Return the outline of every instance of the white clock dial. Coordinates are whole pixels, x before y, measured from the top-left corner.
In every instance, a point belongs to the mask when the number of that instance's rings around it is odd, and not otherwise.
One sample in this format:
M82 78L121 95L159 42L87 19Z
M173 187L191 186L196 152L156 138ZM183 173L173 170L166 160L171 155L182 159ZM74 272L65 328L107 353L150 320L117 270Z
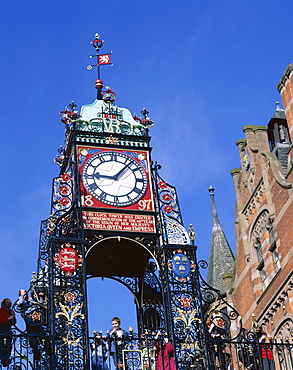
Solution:
M122 207L134 204L143 196L147 188L147 179L144 168L134 159L125 153L112 151L103 151L94 155L85 163L82 174L83 183L90 194L95 198L104 203L118 207Z

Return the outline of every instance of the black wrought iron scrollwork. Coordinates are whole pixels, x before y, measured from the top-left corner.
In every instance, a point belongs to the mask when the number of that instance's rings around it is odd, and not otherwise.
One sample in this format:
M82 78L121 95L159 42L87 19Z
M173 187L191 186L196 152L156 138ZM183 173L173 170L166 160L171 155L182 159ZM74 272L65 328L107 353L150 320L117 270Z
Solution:
M61 369L64 364L71 364L70 369L81 368L86 360L86 339L85 335L86 331L85 290L84 259L84 248L81 244L73 243L52 243L52 249L54 262L52 266L53 292L51 307L52 332L54 333L54 337L56 349L55 359L57 363L56 369Z
M121 283L129 289L135 297L138 293L139 291L139 287L140 281L139 283L139 278L133 277L124 277L114 276L110 278Z
M56 223L55 235L61 237L74 238L78 237L78 232L81 228L80 224L78 221L77 213L75 209L71 209L66 213L60 217Z
M147 268L144 277L144 284L148 285L150 288L158 293L161 291L161 287L158 278L154 272L155 271L148 271L148 269Z
M59 217L68 211L72 205L73 198L72 187L72 178L71 167L69 167L67 172L54 179L53 184L52 210L51 211L52 217L57 218Z
M206 318L211 318L215 326L218 327L221 332L221 338L229 341L236 340L240 334L242 330L242 322L240 314L229 303L221 293L219 290L214 288L207 283L203 278L199 268L206 269L208 265L206 261L202 260L198 262L198 276L200 287L202 304L204 309L206 312ZM234 327L238 329L232 332L231 329L233 323L235 323Z
M157 195L157 204L161 221L161 225L163 230L163 238L165 244L186 245L190 245L190 240L188 232L184 228L180 209L177 195L176 188L170 185L163 180L158 173L158 170L162 167L156 163L153 167L154 173L155 183Z
M207 269L208 265L207 261L203 260L199 260L201 261L198 261L198 267L201 269Z
M158 192L159 199L160 209L163 214L163 215L167 216L176 220L181 224L182 224L182 219L178 201L177 193L175 187L172 186L168 184L157 174L156 179L157 188Z
M152 254L156 255L157 253L160 248L157 241L157 238L143 237L137 237L134 239L146 247Z

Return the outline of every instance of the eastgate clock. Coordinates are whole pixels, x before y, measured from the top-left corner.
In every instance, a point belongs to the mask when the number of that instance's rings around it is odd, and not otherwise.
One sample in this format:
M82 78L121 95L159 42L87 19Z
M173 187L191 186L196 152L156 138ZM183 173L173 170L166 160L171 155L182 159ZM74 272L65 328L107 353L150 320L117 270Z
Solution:
M101 151L91 156L84 165L82 172L82 180L85 187L90 194L96 199L105 204L117 207L125 207L133 204L139 201L144 195L146 191L148 182L144 169L141 164L129 155L119 151Z

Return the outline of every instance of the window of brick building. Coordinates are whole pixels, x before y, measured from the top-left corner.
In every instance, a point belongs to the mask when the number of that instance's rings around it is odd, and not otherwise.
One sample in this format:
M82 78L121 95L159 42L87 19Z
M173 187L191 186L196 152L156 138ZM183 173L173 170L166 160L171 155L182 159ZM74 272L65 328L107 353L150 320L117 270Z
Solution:
M293 361L292 350L291 345L289 339L292 338L293 334L293 323L291 319L286 319L280 326L276 332L275 336L275 340L277 343L284 344L275 346L274 351L274 357L276 353L278 355L277 356L279 364L281 370L293 369Z
M265 289L267 286L267 279L266 281L267 276L265 268L264 262L263 259L257 267L257 271L258 270L260 275L263 289Z
M268 210L264 210L259 216L256 221L253 227L251 236L251 240L255 254L255 259L258 263L257 268L259 275L261 279L262 285L263 290L265 290L268 284L267 277L266 266L265 262L267 258L264 258L264 254L266 254L270 248L275 248L273 254L275 268L276 272L279 268L279 256L276 249L276 244L273 224L273 220L269 216Z
M263 261L262 246L261 241L260 243L260 238L258 237L255 238L255 242L254 246L256 251L257 257L258 262L261 263Z
M271 253L272 251L272 256L275 269L276 272L280 270L281 266L279 254L276 248L276 246L275 244L273 250L270 249Z
M269 250L272 254L273 264L274 262L274 268L276 272L281 268L280 259L276 244L275 235L273 225L273 220L269 218L268 219L268 223L267 227L269 234L270 245Z
M274 229L273 224L273 220L269 217L268 216L267 225L267 229L269 233L269 237L270 243L271 246L275 244L276 243Z

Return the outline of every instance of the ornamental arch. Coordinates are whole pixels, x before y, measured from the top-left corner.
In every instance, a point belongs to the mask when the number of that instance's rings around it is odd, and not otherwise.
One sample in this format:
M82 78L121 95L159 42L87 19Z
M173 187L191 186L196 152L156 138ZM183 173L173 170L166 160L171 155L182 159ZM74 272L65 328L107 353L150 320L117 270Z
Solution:
M86 254L86 264L87 280L97 277L108 278L121 284L127 288L133 295L136 308L137 322L138 329L141 334L145 330L165 330L165 315L163 307L162 291L161 284L159 280L159 265L155 257L148 246L137 240L125 237L116 236L114 237L107 237L92 243Z
M86 269L87 275L93 276L104 277L118 276L125 277L130 276L143 278L148 263L150 259L156 260L155 256L140 242L126 237L115 236L102 239L92 244L86 254ZM156 261L156 265L158 268L158 264Z

